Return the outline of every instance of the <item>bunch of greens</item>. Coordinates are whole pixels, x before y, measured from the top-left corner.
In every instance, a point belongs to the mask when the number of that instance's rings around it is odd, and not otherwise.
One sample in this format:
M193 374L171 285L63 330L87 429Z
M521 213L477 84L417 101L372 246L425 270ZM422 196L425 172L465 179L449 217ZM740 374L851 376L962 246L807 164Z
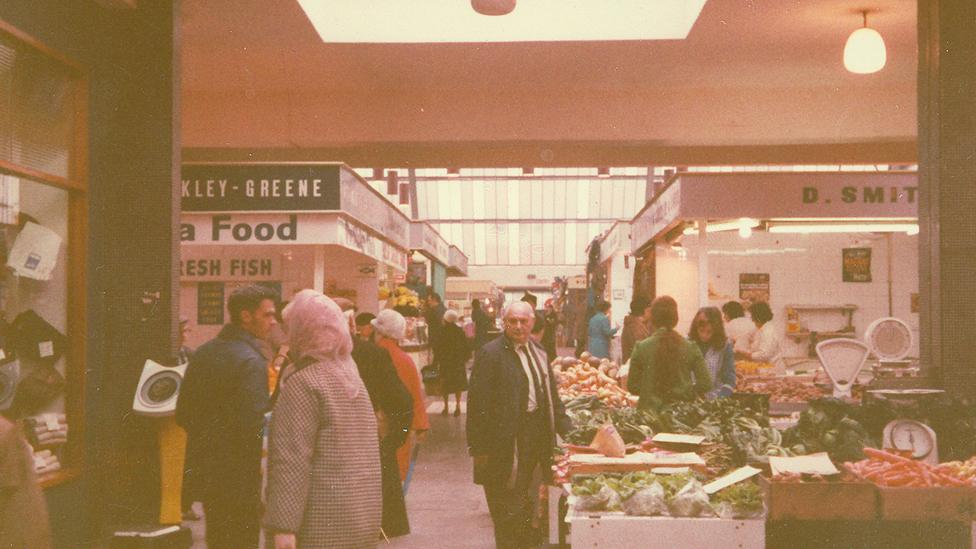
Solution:
M755 483L751 482L740 482L721 490L710 497L713 504L728 503L736 510L745 513L754 513L763 511L763 497L761 488Z
M875 445L865 428L856 420L857 408L843 401L832 398L824 398L810 402L809 408L801 413L798 424L784 432L784 442L794 454L807 454L826 451L834 462L857 461L863 458L863 447Z
M574 429L566 436L566 441L572 444L583 445L590 444L599 428L608 423L612 423L616 428L626 444L637 444L652 436L656 431L653 426L661 423L654 412L632 408L603 408L591 409L584 406L566 410L573 421Z

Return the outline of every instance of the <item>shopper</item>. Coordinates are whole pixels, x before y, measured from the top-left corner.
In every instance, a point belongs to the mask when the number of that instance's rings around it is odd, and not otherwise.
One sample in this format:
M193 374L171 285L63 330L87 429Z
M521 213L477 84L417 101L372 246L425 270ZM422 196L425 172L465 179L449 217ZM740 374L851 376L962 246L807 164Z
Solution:
M551 453L556 441L555 434L565 435L572 426L558 395L553 374L544 361L544 350L528 338L535 318L530 306L518 301L504 311L504 335L482 347L476 355L470 383L466 431L469 450L474 462L474 482L483 486L494 528L496 546L501 549L533 547L540 540L532 525L539 488L549 477L551 469Z
M49 549L51 545L47 508L44 495L37 481L31 449L17 424L0 415L0 548L7 549Z
M442 415L447 415L450 393L455 395L454 417L460 416L460 406L462 394L468 387L466 364L471 354L469 345L462 329L456 325L458 315L456 311L448 310L444 317L444 327L439 342L439 370L443 392L444 404Z
M373 337L374 329L371 323L375 317L372 313L364 312L355 316L355 329L357 340L373 342Z
M472 320L475 326L474 349L476 351L482 347L488 340L488 334L492 325L492 321L484 311L480 300L475 299L471 301L472 311Z
M779 334L772 323L773 314L768 303L759 301L749 306L749 314L757 330L752 337L748 352L744 353L744 358L756 362L770 363L777 371L782 372L783 368L781 357L781 339Z
M372 322L375 330L376 343L388 352L400 379L411 395L413 408L413 415L407 440L396 450L401 482L406 479L415 444L423 441L430 427L421 379L417 367L409 355L400 348L399 342L404 336L406 321L401 314L389 308L380 312Z
M752 321L745 316L745 311L742 305L736 301L728 301L722 307L722 312L726 325L725 330L732 344L735 351L744 351L748 350L751 338L756 329Z
M429 338L431 345L435 345L437 337L439 336L443 325L443 318L446 308L443 304L440 295L435 292L431 292L427 298L425 312L425 318L428 328Z
M352 356L369 395L376 419L380 445L381 478L382 484L382 528L385 535L390 538L410 534L410 529L396 455L397 449L406 441L413 413L413 401L410 393L401 382L388 352L373 342L373 327L369 324L369 331L363 330L362 322L369 323L376 316L370 313L361 313L350 319L350 333L354 334ZM347 315L351 316L353 304L341 298L333 299Z
M193 508L193 503L199 500L198 491L196 487L199 472L196 462L195 449L188 444L184 452L184 460L181 499L181 512L183 521L195 521L201 518ZM185 344L190 330L188 317L181 316L179 320L178 347L177 364L188 364L192 358L193 350Z
M622 361L625 363L629 360L635 345L650 336L651 332L650 327L650 300L643 296L637 296L631 301L630 308L630 313L624 318L624 325L621 336L622 356Z
M267 501L264 525L276 548L316 548L320 547L356 549L374 547L380 535L382 503L380 455L376 421L367 390L351 357L353 343L345 317L338 306L329 298L314 290L302 290L283 313L291 350L297 361L281 382L281 393L272 416L269 433Z
M637 344L633 352L627 385L629 391L640 396L638 408L658 408L673 401L688 401L706 394L712 387L711 378L702 355L697 345L687 340L674 330L678 320L677 302L669 296L660 296L651 303L651 320L654 331L650 337Z
M193 447L200 473L196 487L204 505L208 548L213 549L244 549L259 546L261 466L264 415L269 405L267 366L270 358L265 354L270 346L261 343L269 334L275 323L275 294L266 287L247 286L235 290L227 300L231 323L224 326L218 336L200 347L187 368L177 405L176 422L187 431L189 446Z
M715 307L702 307L697 313L693 320L689 335L689 339L697 344L704 357L706 366L713 381L713 390L707 395L711 398L722 398L730 396L734 392L736 385L736 377L735 362L732 344L726 336L720 311Z
M610 358L610 342L617 332L617 328L611 328L609 317L611 308L610 302L600 301L595 306L596 313L591 318L588 323L588 344L587 349L592 356L599 358Z
M556 329L561 322L559 316L551 299L545 302L545 310L543 318L544 322L543 334L541 343L546 352L548 363L552 363L557 356L556 335Z

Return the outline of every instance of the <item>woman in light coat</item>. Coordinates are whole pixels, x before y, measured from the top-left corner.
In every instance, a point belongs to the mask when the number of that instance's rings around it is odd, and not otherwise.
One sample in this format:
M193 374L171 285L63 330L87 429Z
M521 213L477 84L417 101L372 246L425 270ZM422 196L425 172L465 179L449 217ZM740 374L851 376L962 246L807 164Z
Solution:
M369 396L351 356L353 346L345 316L334 302L319 292L304 289L283 312L291 350L297 359L281 382L281 391L270 423L267 499L264 527L274 538L275 549L328 547L354 549L375 547L380 536L381 504L380 461L376 422Z

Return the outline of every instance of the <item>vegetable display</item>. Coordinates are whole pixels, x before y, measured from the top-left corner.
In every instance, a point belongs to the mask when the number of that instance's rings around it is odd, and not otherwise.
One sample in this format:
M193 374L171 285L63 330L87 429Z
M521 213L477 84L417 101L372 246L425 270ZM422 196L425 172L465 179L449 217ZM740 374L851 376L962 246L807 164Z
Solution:
M740 379L737 384L736 391L741 392L761 394L770 394L770 402L783 402L800 403L824 397L824 393L817 387L811 384L783 379L757 380Z
M871 448L864 448L863 453L867 458L856 462L844 462L844 467L856 478L872 482L880 486L893 487L974 487L972 478L964 478L956 475L951 468L945 468L941 466L933 466L927 463L910 459L888 452Z
M835 462L854 461L863 458L862 448L873 446L873 442L861 424L854 419L856 410L853 406L835 398L823 398L811 402L809 408L801 413L798 424L786 430L783 437L784 443L792 453L804 455L817 452L826 451Z
M741 482L726 488L709 497L703 488L699 477L690 473L667 475L657 475L647 472L636 472L624 474L605 474L593 476L579 476L574 481L570 492L577 497L576 508L582 511L622 511L628 515L645 516L668 515L675 517L724 516L739 518L754 517L764 511L763 495L760 487L753 482Z
M768 363L741 360L736 362L735 365L736 372L738 377L760 375L772 371L772 364Z
M942 463L936 468L939 472L948 474L957 478L964 479L976 483L976 457L972 457L965 461L954 461Z
M583 353L580 360L572 357L561 357L554 360L552 364L553 370L557 377L560 397L564 400L585 396L595 396L609 405L619 407L636 406L639 397L632 395L620 386L617 380L618 368L616 364L608 360L589 356L588 353Z
M567 406L567 413L573 421L575 427L565 438L566 442L577 445L589 445L600 428L608 423L612 423L626 444L638 444L650 437L656 432L652 426L662 423L657 415L652 412L633 408L607 408L601 405L590 402L589 406L577 405L571 408Z

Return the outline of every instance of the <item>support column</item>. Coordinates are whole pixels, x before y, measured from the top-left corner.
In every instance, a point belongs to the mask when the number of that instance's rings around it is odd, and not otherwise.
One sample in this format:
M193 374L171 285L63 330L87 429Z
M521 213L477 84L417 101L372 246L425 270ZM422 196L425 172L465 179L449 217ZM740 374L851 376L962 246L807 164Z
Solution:
M970 0L918 0L919 73L919 126L920 236L919 240L921 312L921 350L923 366L939 377L947 390L958 395L976 396L976 373L971 344L976 335L976 210L976 103L973 99L976 77L971 65L976 56L976 5Z
M708 221L705 219L698 219L698 247L699 251L698 256L698 303L699 308L708 306L709 302L708 295L709 269L708 254L708 240L707 229Z

